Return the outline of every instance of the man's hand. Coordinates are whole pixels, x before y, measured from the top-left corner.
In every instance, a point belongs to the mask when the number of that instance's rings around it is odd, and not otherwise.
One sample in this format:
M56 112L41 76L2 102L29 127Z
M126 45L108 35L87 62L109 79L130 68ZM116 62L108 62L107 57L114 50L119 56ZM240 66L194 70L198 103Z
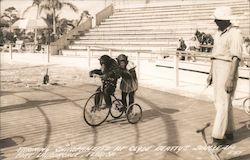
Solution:
M229 75L227 80L225 84L225 91L228 93L232 93L234 89L235 85L234 87L235 84L237 71L238 69L240 59L238 57L234 56L233 58L232 56L232 63Z
M209 74L208 78L207 76L207 84L209 87L212 83L212 74Z
M232 93L232 92L234 88L234 78L230 77L229 77L226 82L225 85L225 91L228 93Z

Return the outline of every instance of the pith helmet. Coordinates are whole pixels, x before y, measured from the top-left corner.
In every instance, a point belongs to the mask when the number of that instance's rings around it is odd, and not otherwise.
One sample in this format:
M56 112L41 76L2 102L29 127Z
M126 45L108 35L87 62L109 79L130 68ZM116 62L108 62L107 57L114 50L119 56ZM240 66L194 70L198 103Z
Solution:
M214 19L223 20L231 20L232 18L232 12L230 7L226 6L220 6L222 7L217 7L214 12L212 16L213 16Z

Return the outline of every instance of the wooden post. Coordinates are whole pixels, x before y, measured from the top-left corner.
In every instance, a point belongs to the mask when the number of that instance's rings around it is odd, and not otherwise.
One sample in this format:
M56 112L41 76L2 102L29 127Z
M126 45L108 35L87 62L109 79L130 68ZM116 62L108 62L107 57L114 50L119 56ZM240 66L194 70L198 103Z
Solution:
M50 56L49 45L46 45L48 58L48 60L47 58L49 64L50 61Z
M178 87L179 85L179 59L178 52L175 56L174 54L174 66L175 80L175 86Z
M140 52L137 52L136 55L136 61L137 67L136 65L137 71L137 78L140 79Z
M88 67L91 67L91 55L90 46L87 46L88 60Z
M9 51L11 59L12 61L13 58L12 45L10 42L9 47Z

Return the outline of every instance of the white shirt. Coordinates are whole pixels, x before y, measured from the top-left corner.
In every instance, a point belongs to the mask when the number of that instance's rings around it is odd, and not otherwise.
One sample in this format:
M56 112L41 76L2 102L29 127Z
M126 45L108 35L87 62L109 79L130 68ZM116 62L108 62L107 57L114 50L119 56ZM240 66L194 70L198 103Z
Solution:
M232 61L232 57L236 56L237 57L240 59L242 58L242 49L243 39L240 31L238 28L231 26L230 26L223 31L217 31L214 36L214 44L213 48L212 55L214 58L228 61Z

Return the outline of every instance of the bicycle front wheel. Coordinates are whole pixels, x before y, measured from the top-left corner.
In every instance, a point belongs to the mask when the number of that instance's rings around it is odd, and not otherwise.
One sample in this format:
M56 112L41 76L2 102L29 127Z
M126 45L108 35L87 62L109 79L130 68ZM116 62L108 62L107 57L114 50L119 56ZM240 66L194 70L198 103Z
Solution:
M84 107L83 114L84 119L87 124L93 127L97 126L101 124L106 120L109 115L110 109L110 107L106 107L106 105L104 100L103 93L102 92L98 92L89 97L89 98L86 103Z
M142 110L139 104L131 104L128 108L126 114L127 119L129 123L134 124L138 122L142 117Z

